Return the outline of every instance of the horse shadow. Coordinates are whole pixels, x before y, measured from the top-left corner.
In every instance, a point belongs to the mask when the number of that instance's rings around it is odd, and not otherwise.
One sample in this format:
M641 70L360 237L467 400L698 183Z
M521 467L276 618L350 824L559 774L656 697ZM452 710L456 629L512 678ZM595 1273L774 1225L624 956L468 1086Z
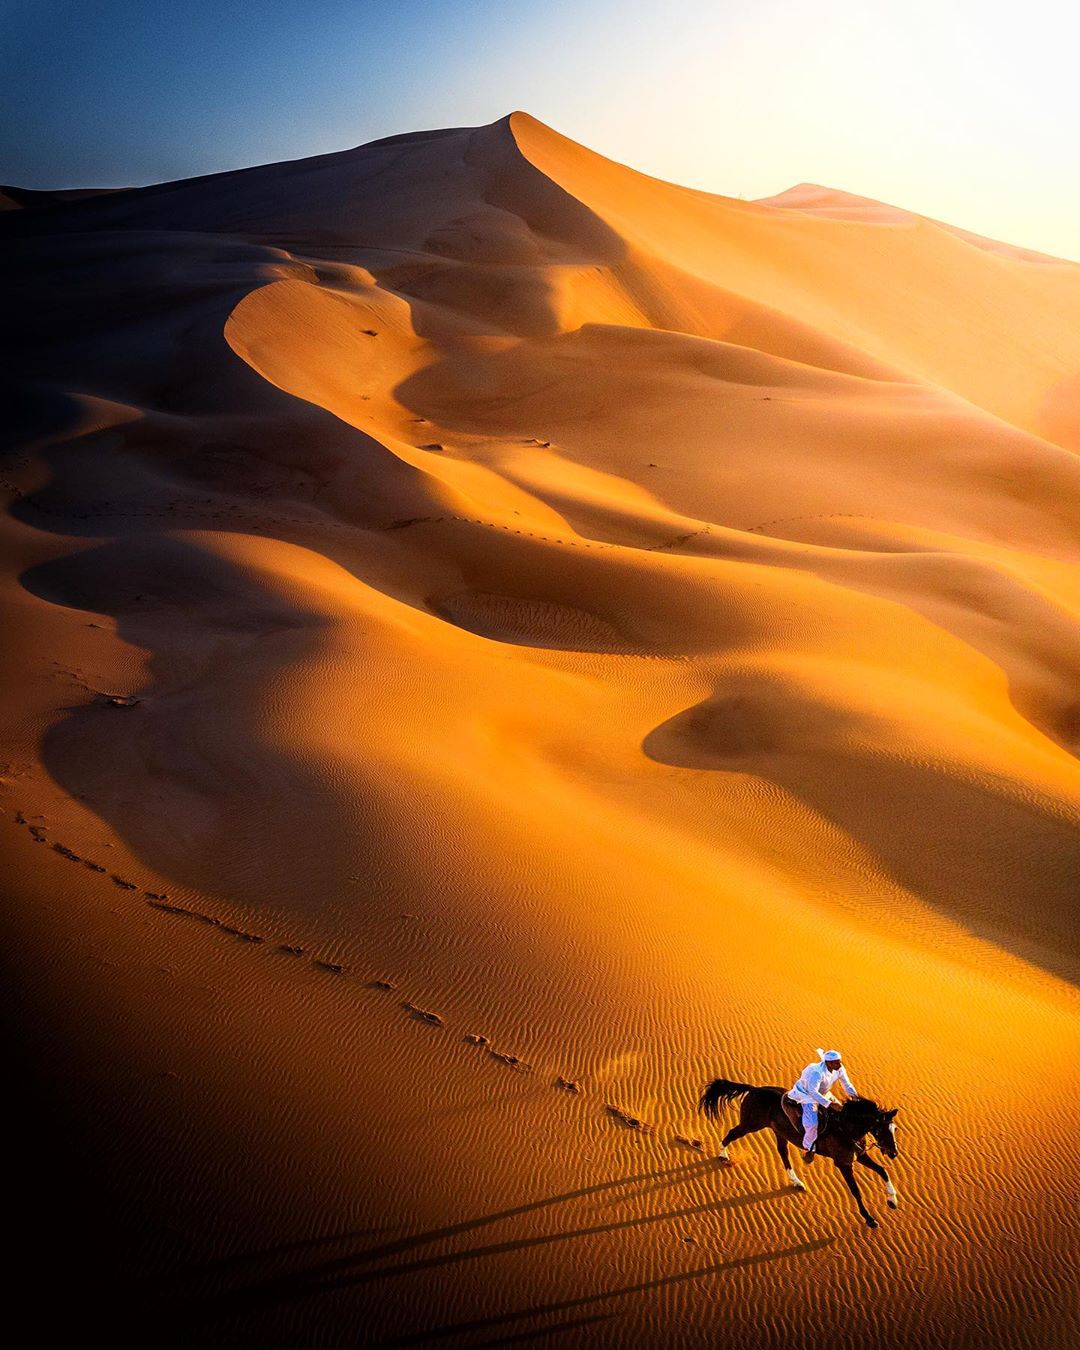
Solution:
M551 1232L470 1246L455 1251L419 1254L423 1248L543 1210L608 1193L643 1182L652 1190L705 1178L724 1169L721 1160L709 1159L604 1181L415 1234L352 1249L253 1280L244 1286L179 1301L171 1315L192 1328L261 1312L269 1308L379 1282L588 1237L597 1237L696 1215L726 1211L778 1201L792 1194L787 1187L711 1198L649 1214L609 1220L578 1227L561 1225ZM721 1262L639 1285L489 1319L429 1334L449 1335L549 1313L577 1310L591 1303L781 1256L824 1245L820 1242L745 1259ZM298 1253L306 1256L313 1246L349 1244L362 1234L348 1233L288 1244L202 1268L200 1275L223 1274L245 1261L272 1262Z

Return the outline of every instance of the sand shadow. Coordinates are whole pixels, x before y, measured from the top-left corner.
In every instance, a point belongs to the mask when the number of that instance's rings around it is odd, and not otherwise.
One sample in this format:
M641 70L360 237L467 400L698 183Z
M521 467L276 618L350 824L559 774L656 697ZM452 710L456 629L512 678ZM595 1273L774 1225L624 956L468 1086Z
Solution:
M578 1298L531 1307L487 1318L447 1325L413 1333L377 1343L371 1350L393 1350L397 1348L492 1329L525 1319L577 1310L598 1303L692 1282L710 1276L766 1264L815 1252L831 1245L834 1239L826 1236L775 1250L725 1260L641 1283L603 1291ZM550 1327L531 1332L527 1335L542 1335L560 1328ZM501 1339L491 1344L506 1344L506 1340Z
M716 1160L700 1160L694 1163L612 1179L558 1195L544 1198L473 1219L465 1220L447 1227L407 1236L387 1246L372 1249L371 1257L399 1254L427 1244L546 1208L646 1181L656 1183L656 1189L675 1185L721 1166ZM213 1273L331 1245L371 1237L376 1230L366 1229L295 1240L201 1264L176 1273L180 1277Z
M308 885L330 887L358 864L357 851L366 841L352 839L338 800L310 770L283 758L258 724L259 692L315 650L325 621L321 615L287 602L223 558L188 542L162 535L140 535L64 556L29 569L19 579L27 591L52 603L114 618L118 638L149 653L147 679L129 706L119 707L87 676L58 664L57 675L78 697L40 737L44 767L67 792L108 822L141 860L176 883L235 903L238 889L228 876L252 851L251 829L258 831L257 852L264 867L295 865L295 843L316 829L324 842ZM264 781L278 785L273 799L264 799L265 829L249 810ZM185 821L185 833L179 837L176 822Z
M338 1290L513 1252L532 1249L578 1238L611 1233L670 1220L782 1199L792 1193L786 1188L715 1199L651 1215L640 1216L577 1228L563 1228L547 1234L513 1239L392 1264L381 1264L423 1247L545 1209L640 1182L664 1180L674 1186L724 1169L718 1160L710 1159L671 1168L614 1179L349 1253L252 1284L241 1290L230 1290L184 1306L179 1315L194 1324L216 1321Z
M5 413L0 430L0 452L4 457L2 465L25 466L39 445L47 445L74 433L79 423L82 411L76 399L63 391L39 385L31 381L14 383L9 370L4 377ZM16 491L10 512L17 517L22 491Z
M547 1326L506 1336L501 1336L496 1340L492 1340L474 1343L469 1350L493 1350L497 1347L524 1343L542 1338L552 1337L569 1331L594 1325L611 1320L614 1314L602 1313L551 1324Z
M654 761L682 768L755 776L776 785L836 826L874 857L891 879L971 932L1074 984L1080 975L1074 880L1080 873L1080 836L1071 822L1041 810L1036 802L971 782L899 758L827 751L813 741L801 753L787 738L787 723L779 724L766 700L759 706L743 691L731 697L720 691L654 728L642 741L643 752ZM814 708L805 709L809 739L815 726ZM1033 891L1042 891L1044 904L1032 904Z

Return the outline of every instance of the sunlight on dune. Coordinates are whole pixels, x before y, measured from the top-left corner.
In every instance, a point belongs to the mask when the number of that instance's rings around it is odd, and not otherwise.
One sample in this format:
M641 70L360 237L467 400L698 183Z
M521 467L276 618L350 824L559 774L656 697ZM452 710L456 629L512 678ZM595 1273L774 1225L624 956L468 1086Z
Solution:
M131 1008L199 1087L184 1111L159 1103L112 1141L184 1194L178 1224L205 1260L229 1255L236 1240L200 1207L225 1187L271 1246L313 1222L451 1231L462 1215L495 1214L500 1232L452 1289L422 1260L375 1306L360 1280L334 1289L335 1325L374 1336L476 1325L623 1294L588 1344L648 1343L662 1285L665 1323L704 1347L736 1313L770 1346L844 1323L839 1345L948 1337L958 1316L999 1346L1065 1323L1071 1195L1059 1158L1071 1134L1080 824L1080 421L1080 269L811 184L758 204L710 196L641 176L516 113L492 126L400 138L339 155L113 195L9 226L23 273L15 321L52 370L13 462L5 606L12 710L6 721L5 846L21 895L56 888L65 942L93 924L133 963L112 996L47 979L37 998L93 1009L79 1040ZM732 1174L692 1173L670 1215L648 1187L626 1202L638 1226L610 1233L578 1203L596 1178L652 1174L707 1129L694 1105L708 1076L786 1082L820 1041L839 1041L865 1090L903 1108L902 1208L869 1259L840 1188L815 1178L812 1199L769 1198L777 1161L753 1144ZM276 1286L239 1298L226 1273L195 1284L251 1334L299 1335L301 1310ZM537 1238L513 1200L564 1192L590 1242ZM102 906L100 888L130 878L140 898L170 897L136 936ZM256 1100L271 1123L241 1166L233 1145ZM1021 1154L1001 1133L1021 1113L1047 1151ZM730 1262L711 1285L680 1274L706 1264L691 1242ZM179 991L154 986L145 964L169 960ZM176 1131L183 1159L163 1165L154 1149ZM118 1203L149 1205L129 1168ZM28 823L37 820L61 851L34 849ZM1037 1097L1019 1064L1037 1046Z

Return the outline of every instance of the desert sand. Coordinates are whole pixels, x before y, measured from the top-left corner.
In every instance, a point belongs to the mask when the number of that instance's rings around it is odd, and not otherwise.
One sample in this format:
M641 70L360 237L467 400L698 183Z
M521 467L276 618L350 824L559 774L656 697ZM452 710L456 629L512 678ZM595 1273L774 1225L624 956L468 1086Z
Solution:
M1061 1346L1075 1330L1078 904L1080 844L1080 268L812 184L762 203L720 198L646 178L518 113L486 127L406 135L334 155L95 197L8 193L0 227L12 342L4 460L0 834L7 922L1 952L31 1193L17 1222L60 1310L154 1344L294 1346ZM820 1045L839 1044L859 1089L899 1112L896 1212L868 1172L862 1189L882 1226L866 1230L831 1165L795 1163L809 1189L793 1190L764 1134L733 1145L731 1167L695 1102L710 1077L788 1085Z

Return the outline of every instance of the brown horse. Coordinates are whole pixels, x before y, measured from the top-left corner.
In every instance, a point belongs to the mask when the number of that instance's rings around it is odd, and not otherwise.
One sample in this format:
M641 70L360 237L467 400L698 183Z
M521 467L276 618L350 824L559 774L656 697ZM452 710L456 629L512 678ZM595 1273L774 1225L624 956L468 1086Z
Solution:
M825 1111L815 1150L818 1155L830 1157L841 1173L858 1206L859 1213L871 1228L877 1228L877 1222L864 1207L852 1165L856 1161L881 1177L885 1181L887 1202L890 1208L898 1208L898 1194L886 1170L868 1156L863 1142L868 1133L887 1158L897 1158L894 1120L898 1109L885 1111L867 1097L846 1101L839 1111ZM707 1116L717 1120L721 1104L743 1097L739 1124L730 1130L723 1139L721 1158L728 1161L727 1146L743 1136L767 1128L773 1129L780 1158L793 1185L801 1191L806 1188L789 1164L788 1143L801 1147L802 1133L783 1108L784 1089L770 1086L764 1088L717 1078L706 1087L699 1104Z

